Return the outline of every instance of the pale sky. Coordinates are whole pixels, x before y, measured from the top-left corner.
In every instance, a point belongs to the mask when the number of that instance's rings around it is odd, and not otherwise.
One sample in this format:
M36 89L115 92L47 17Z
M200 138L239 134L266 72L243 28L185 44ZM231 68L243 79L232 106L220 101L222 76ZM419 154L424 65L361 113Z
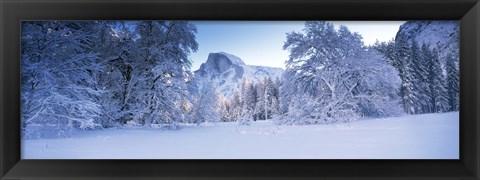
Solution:
M216 52L224 52L232 54L241 58L247 65L258 65L284 68L284 63L288 58L288 51L281 50L286 39L286 32L301 32L304 27L304 21L190 21L197 25L197 41L199 44L199 48L197 52L191 54L190 57L193 62L191 70L196 71L202 63L206 61L209 53ZM350 31L359 33L363 38L365 45L372 45L378 38L378 41L388 41L395 37L400 25L406 21L331 21L337 29L341 25L347 26Z

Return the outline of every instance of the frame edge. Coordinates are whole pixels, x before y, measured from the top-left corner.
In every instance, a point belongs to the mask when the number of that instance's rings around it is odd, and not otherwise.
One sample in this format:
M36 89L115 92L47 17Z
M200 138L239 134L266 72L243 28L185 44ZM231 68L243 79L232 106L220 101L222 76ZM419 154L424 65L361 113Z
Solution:
M4 7L5 0L0 0L0 36L1 44L0 52L1 56L0 67L0 86L2 87L0 90L0 116L1 120L0 122L1 140L0 159L2 159L0 163L0 180L5 176L8 178L9 170L17 169L20 161L16 161L12 166L11 161L15 160L6 155L5 149L10 148L16 149L13 147L5 147L4 145L7 140L6 132L7 128L5 125L5 115L7 107L3 100L5 98L4 94L5 81L8 80L6 75L10 74L5 71L9 71L5 66L6 57L8 56L3 53L7 49L15 49L15 47L9 48L5 46L7 44L4 38L11 39L10 37L4 37L3 29L6 28L4 25L6 21ZM471 178L479 178L480 166L479 167L480 157L480 147L478 142L479 138L479 133L478 131L480 127L478 122L479 112L475 111L475 126L470 126L462 125L469 129L476 128L472 133L475 135L473 141L468 141L468 143L475 142L477 143L472 145L476 150L476 158L472 158L472 160L465 158L462 159L462 163L471 172L474 177ZM479 33L480 26L478 23L480 20L480 3L477 1L476 5L472 8L468 14L469 15L473 16L477 23L469 26L475 26L474 30L470 30L476 34L476 38L472 38L469 42L473 43L477 49L480 44L480 31ZM476 71L480 69L480 65L478 62L480 55L478 48L475 54L477 62L473 68L475 73L474 82L476 82L475 93L476 97L474 98L475 108L478 108L480 99L479 92L480 88L479 79L479 73ZM20 1L23 2L37 2L35 1ZM464 3L473 1L459 1ZM8 158L10 162L5 162ZM56 3L61 1L52 1ZM91 0L86 2L92 2ZM406 2L412 2L411 0ZM471 177L464 177L467 178Z

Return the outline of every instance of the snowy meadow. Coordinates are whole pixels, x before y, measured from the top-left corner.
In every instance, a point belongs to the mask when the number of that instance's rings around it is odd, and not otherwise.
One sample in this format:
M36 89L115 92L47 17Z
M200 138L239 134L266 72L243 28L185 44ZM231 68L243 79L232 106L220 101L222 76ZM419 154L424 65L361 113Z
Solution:
M350 30L347 26L337 26L327 21L304 21L302 30L294 29L280 32L283 44L272 44L288 54L283 59L265 58L265 63L283 61L284 67L246 64L240 57L223 51L212 52L200 60L191 58L202 46L222 49L213 38L205 42L205 28L209 22L181 21L23 21L22 25L21 88L22 159L459 159L459 25L457 21L405 21L390 41L378 41L373 44L365 44L361 34ZM254 36L260 42L263 35L214 26L217 31L232 32L244 39ZM192 70L192 64L202 62L197 70ZM249 48L239 45L226 47L235 49ZM211 37L223 34L216 32ZM253 47L261 51L263 47Z
M233 122L221 122L213 124L203 124L199 126L183 125L181 130L169 131L160 130L156 128L128 127L104 130L97 130L90 132L78 131L70 138L25 140L23 145L22 154L24 159L175 159L459 159L459 130L458 113L444 113L442 114L410 115L398 117L375 119L363 119L349 123L321 125L287 126L279 126L270 121L257 121L248 126L239 126Z

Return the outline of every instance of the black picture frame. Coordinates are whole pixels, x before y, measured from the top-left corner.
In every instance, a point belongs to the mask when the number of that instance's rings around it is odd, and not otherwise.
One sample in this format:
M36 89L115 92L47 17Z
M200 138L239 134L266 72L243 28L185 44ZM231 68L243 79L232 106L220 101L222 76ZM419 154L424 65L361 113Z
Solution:
M480 178L479 114L480 90L479 72L480 50L480 4L478 0L303 0L161 0L62 0L0 0L0 38L1 42L0 55L0 179L221 179L444 179L467 180ZM221 20L460 20L460 80L461 84L460 121L460 160L20 160L20 85L20 20L145 20L147 19Z

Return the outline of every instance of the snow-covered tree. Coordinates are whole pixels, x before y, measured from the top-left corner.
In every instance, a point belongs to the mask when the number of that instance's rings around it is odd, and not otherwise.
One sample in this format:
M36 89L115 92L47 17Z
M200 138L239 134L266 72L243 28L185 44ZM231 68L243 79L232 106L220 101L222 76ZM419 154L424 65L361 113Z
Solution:
M430 81L429 83L430 87L429 88L431 93L430 95L430 99L432 110L432 112L446 112L450 108L448 102L448 96L447 91L445 88L444 81L445 83L444 77L439 58L438 52L435 48L430 51L426 52L428 59L428 65L429 73L428 77Z
M230 113L231 121L236 121L242 116L243 108L243 99L237 89L234 89L233 92L233 97L229 104L230 106Z
M405 37L398 37L396 43L396 51L393 61L393 65L397 70L399 72L399 76L402 82L400 89L400 94L405 113L414 113L416 108L415 105L415 101L417 98L414 92L415 84L414 86L415 80L413 67L412 56L410 46Z
M223 122L227 122L234 121L231 114L231 108L230 104L226 98L222 95L220 95L219 98L219 104L220 108L219 111L220 121Z
M25 128L29 123L53 125L62 129L75 128L95 128L101 126L106 127L124 124L128 121L134 120L138 123L148 126L152 123L163 123L172 124L185 120L187 114L186 105L192 102L189 92L189 82L193 76L190 71L191 63L187 55L199 47L195 39L196 29L194 25L184 21L145 21L126 24L121 22L99 21L76 21L66 22L56 21L34 22L22 22L22 108L23 124Z
M135 59L131 56L133 50L134 52L133 39L133 32L129 31L124 22L98 21L95 30L98 38L94 40L94 45L92 49L98 56L99 61L104 63L106 67L104 71L98 72L95 81L97 81L97 88L102 89L104 93L98 100L104 114L101 119L103 127L108 127L115 126L119 124L125 124L128 119L133 119L126 116L129 114L128 102L128 88L132 69L130 65Z
M359 34L350 32L345 26L341 26L337 32L331 23L320 21L306 22L304 33L291 32L287 34L287 40L283 48L290 51L290 57L286 64L289 79L285 81L292 81L297 95L293 99L303 99L305 103L300 102L294 103L294 107L289 107L287 115L291 117L293 112L302 116L298 118L309 118L311 123L347 122L355 119L363 113L359 103L368 101L376 105L369 108L383 107L396 98L388 93L394 92L398 82L398 77L394 68L373 49L365 48ZM390 115L391 111L383 111L384 115ZM374 81L387 83L385 84L373 84ZM393 102L389 107L395 107ZM380 111L378 108L370 111ZM384 91L375 91L380 88Z
M259 119L265 120L270 118L274 115L272 114L277 112L278 100L275 84L273 82L270 78L266 78L260 82L255 85L255 86L257 90L257 98L255 112L256 117L255 120L261 120Z
M428 108L428 98L429 90L427 81L427 77L428 71L425 65L424 60L423 53L422 55L421 49L414 38L411 43L410 51L410 55L411 61L409 69L410 71L409 76L411 76L410 80L411 80L413 86L411 90L412 90L412 101L414 107L412 113L417 114L426 112Z
M297 87L296 87L294 82L289 80L293 79L292 75L295 73L288 72L286 72L290 70L287 69L282 75L282 80L280 81L279 90L279 114L282 115L286 114L288 112L289 106L291 102L294 95L297 91Z
M447 56L445 68L446 70L446 87L448 96L448 100L450 109L448 110L453 111L458 111L459 109L459 73L458 68L455 64L454 60L451 54L447 55Z
M353 91L353 95L360 109L361 116L378 117L385 117L399 115L401 107L400 99L398 97L398 90L401 84L401 79L397 76L398 72L379 52L372 48L368 48L362 55L361 62L369 66L358 66L362 73L359 73L360 79L358 87Z
M242 85L242 95L241 114L239 117L238 121L240 125L248 125L254 120L254 116L256 111L257 98L257 92L255 87L254 84L252 84L247 82Z
M428 48L437 46L423 42L421 48L414 38L411 42L407 42L408 37L398 36L396 40L385 43L376 43L375 48L383 54L397 70L402 81L402 85L399 94L402 98L402 104L406 113L416 114L421 113L432 113L458 110L458 98L454 94L458 94L458 70L453 59L452 55L448 55L445 60L439 59L438 50ZM443 65L441 62L445 62Z
M201 84L198 90L198 95L193 98L194 100L192 110L193 115L191 117L196 124L198 125L203 122L218 122L220 117L219 116L219 105L218 92L216 92L216 88L214 87L212 82L209 82L205 80Z
M254 103L255 103L253 119L254 121L262 119L265 119L264 114L265 116L265 103L266 105L265 96L265 83L262 79L260 82L252 84L255 89L255 93L252 93L255 95L255 99Z
M170 124L174 127L185 115L181 107L188 92L185 78L192 62L188 58L189 53L198 49L198 45L195 39L196 28L194 25L184 21L141 21L136 27L139 37L137 41L138 57L141 63L137 63L133 68L134 70L135 101L138 116L144 119L144 125L150 127L152 123Z
M21 83L22 87L22 124L24 128L30 124L53 125L57 127L61 136L65 135L67 129L74 128L90 129L98 127L99 116L103 113L101 107L98 103L98 97L102 95L102 91L96 88L98 82L93 78L97 76L97 73L104 70L104 66L98 60L98 54L92 52L93 41L98 37L93 31L96 23L92 22L30 21L28 22L22 22L22 47L21 62L22 79Z
M315 121L319 121L314 117L320 116L323 110L323 105L319 103L319 99L306 94L295 94L295 97L290 100L287 106L288 110L281 116L276 120L276 124L286 124L291 125L293 124L298 125L315 123Z

